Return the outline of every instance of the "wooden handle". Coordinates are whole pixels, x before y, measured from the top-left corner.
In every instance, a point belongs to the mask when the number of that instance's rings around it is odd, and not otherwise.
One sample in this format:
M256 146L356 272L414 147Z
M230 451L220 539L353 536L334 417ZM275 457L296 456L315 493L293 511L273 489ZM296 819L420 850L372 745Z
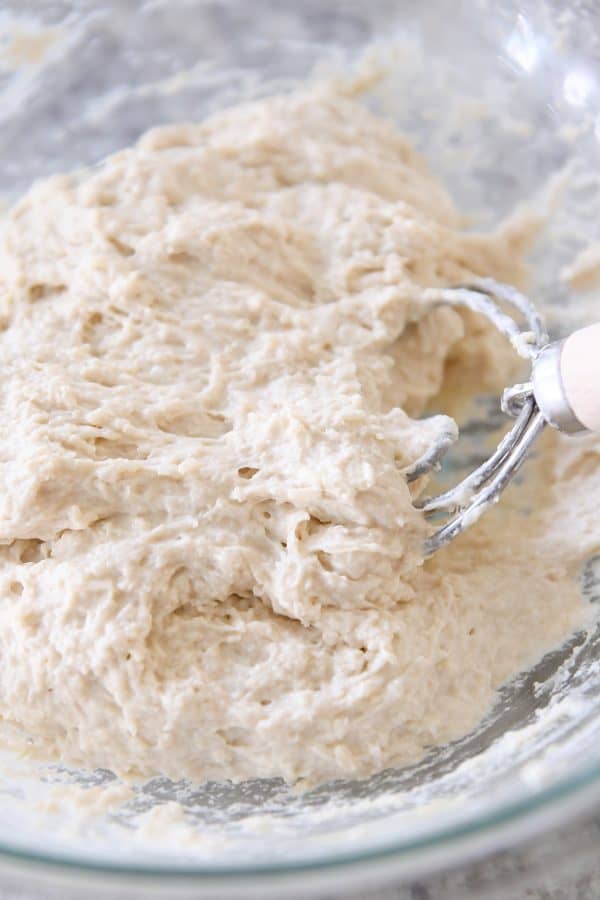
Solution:
M560 368L565 395L578 420L589 430L600 431L600 322L575 332L566 339L562 347L560 362Z

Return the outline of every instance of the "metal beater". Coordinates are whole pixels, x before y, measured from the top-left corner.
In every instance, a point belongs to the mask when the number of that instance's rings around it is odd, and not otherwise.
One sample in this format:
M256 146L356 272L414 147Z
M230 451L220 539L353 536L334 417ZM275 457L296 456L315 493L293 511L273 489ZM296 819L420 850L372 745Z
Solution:
M426 540L425 553L430 556L475 522L500 496L523 463L532 445L547 424L569 434L588 430L600 432L600 322L574 333L564 340L550 343L540 316L531 301L512 287L489 279L477 279L466 285L447 289L429 289L424 292L423 301L433 305L464 306L487 317L511 342L519 354L531 362L531 373L528 381L505 389L501 402L502 411L516 421L487 460L454 487L436 496L417 501L416 505L432 520L446 514L447 520ZM407 479L411 483L436 468L453 441L443 434L438 441L405 472Z

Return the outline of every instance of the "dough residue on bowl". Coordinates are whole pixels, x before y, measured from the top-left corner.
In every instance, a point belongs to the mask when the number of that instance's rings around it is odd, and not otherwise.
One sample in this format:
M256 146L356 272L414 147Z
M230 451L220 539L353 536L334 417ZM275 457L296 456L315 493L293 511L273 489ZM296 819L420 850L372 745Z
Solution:
M416 508L404 471L450 423L444 416L420 419L430 399L458 381L475 394L504 382L513 367L512 353L493 329L473 314L423 303L423 288L459 283L479 274L518 284L530 234L513 222L489 235L467 233L446 192L395 128L337 88L323 86L232 108L201 123L157 128L92 171L53 177L34 186L3 221L0 244L1 492L0 499L0 716L41 752L77 764L134 773L222 779L277 775L314 781L358 775L416 760L428 749L464 734L482 718L500 685L566 637L587 615L572 574L595 545L594 522L600 494L597 440L547 442L534 508L525 518L509 500L437 557L423 564L422 543L430 528ZM565 490L582 500L568 540L556 525L569 510ZM558 464L564 485L554 488Z

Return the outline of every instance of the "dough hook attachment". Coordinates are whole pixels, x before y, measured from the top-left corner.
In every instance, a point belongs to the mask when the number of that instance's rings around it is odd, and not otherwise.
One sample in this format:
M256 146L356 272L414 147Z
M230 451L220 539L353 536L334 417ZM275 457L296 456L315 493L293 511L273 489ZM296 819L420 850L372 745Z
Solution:
M450 305L466 307L487 317L511 342L519 354L531 362L531 373L528 382L505 389L501 403L502 411L516 420L489 458L459 483L443 493L416 501L415 505L430 519L438 521L442 515L447 519L425 542L425 555L430 556L475 522L500 496L525 460L532 445L547 425L569 434L587 430L600 432L600 322L574 333L564 340L550 343L539 314L530 300L510 286L488 279L477 279L461 287L425 290L423 299L433 305ZM443 434L437 442L405 472L407 479L411 483L437 467L453 441L449 435Z

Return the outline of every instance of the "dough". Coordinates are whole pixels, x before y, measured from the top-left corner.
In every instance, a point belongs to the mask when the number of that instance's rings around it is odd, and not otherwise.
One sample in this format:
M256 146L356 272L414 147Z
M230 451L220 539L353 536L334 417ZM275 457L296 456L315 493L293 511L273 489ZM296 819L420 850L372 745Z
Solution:
M51 178L33 186L2 224L0 256L0 474L0 716L38 751L67 762L135 774L217 779L275 775L312 781L361 774L418 759L427 749L468 732L489 708L496 688L583 622L585 611L571 573L596 540L590 522L598 507L597 444L590 440L571 458L572 491L585 477L588 517L579 518L572 546L553 527L561 494L544 487L540 512L523 519L508 502L444 552L423 565L422 542L429 529L414 503L403 472L450 422L443 417L417 419L450 378L462 380L473 394L508 378L513 357L501 338L474 315L425 305L421 289L484 274L515 283L523 278L521 258L529 237L513 225L489 235L468 234L445 191L395 129L336 88L320 87L227 110L201 124L160 127L94 170Z

